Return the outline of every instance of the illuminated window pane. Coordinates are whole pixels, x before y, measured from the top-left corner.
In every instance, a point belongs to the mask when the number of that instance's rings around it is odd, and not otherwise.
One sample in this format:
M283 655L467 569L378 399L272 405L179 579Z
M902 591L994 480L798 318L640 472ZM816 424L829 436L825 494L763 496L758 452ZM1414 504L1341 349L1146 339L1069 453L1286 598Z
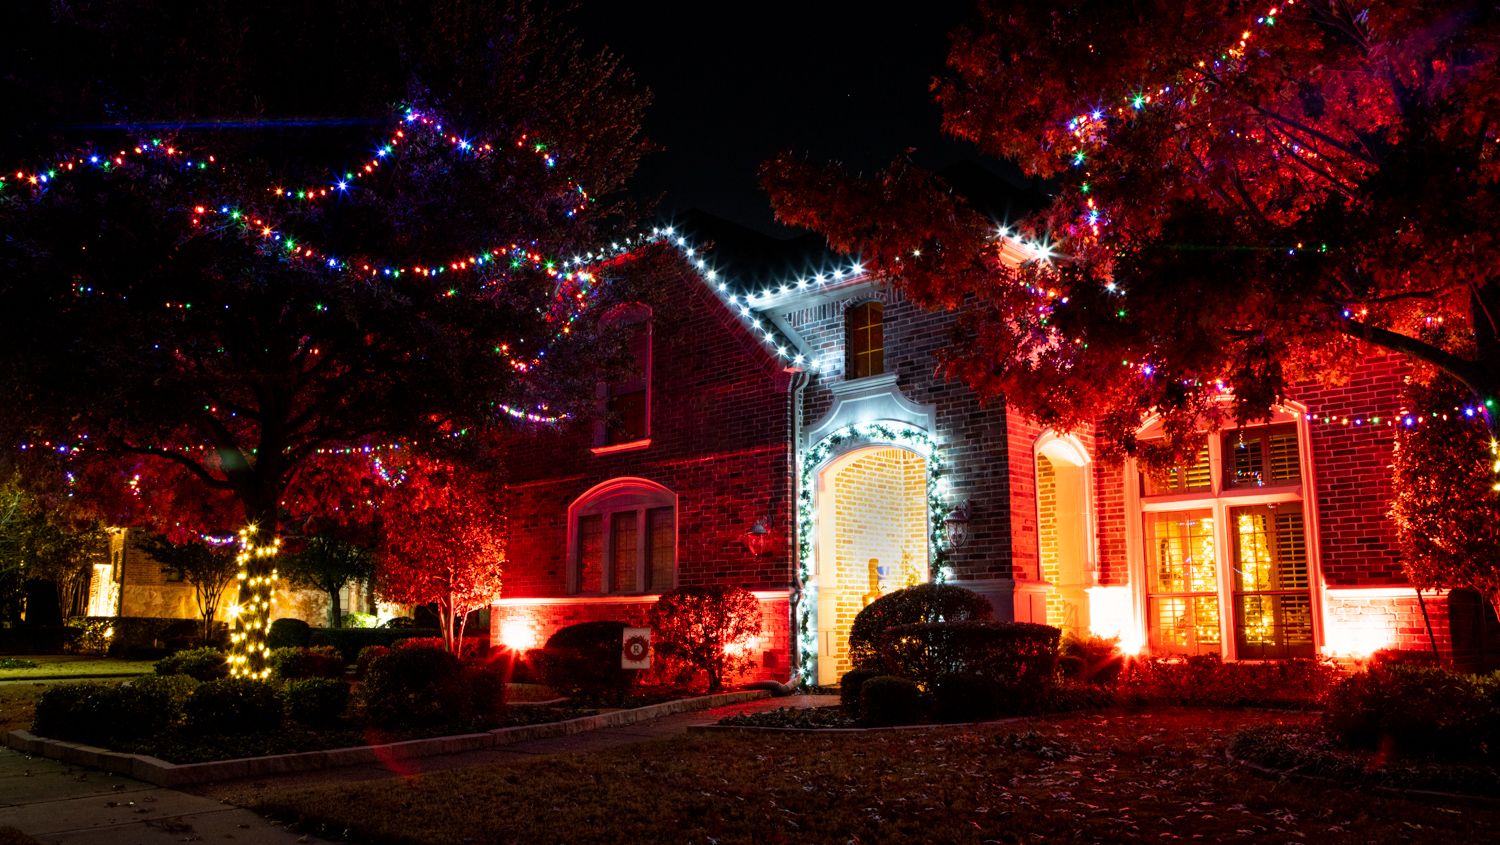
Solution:
M1241 658L1279 658L1312 656L1313 650L1312 624L1305 536L1300 505L1289 503L1277 506L1256 506L1231 508L1230 519L1234 533L1237 649Z
M1211 509L1201 509L1181 512L1146 514L1147 572L1150 593L1149 622L1152 647L1161 653L1194 654L1218 651L1220 646L1220 620L1218 598L1218 567L1214 537L1214 522Z
M611 518L612 534L612 592L637 592L639 549L638 544L639 520L637 511L614 513Z
M883 332L883 305L878 302L865 302L850 308L846 314L846 379L856 379L880 374L885 371Z
M1212 470L1207 446L1200 450L1194 463L1190 465L1172 468L1156 475L1142 474L1143 494L1149 496L1177 493L1209 491L1212 485Z
M595 593L602 591L603 537L603 518L599 515L582 516L578 521L578 547L579 567L578 592Z
M1300 481L1300 468L1297 433L1294 426L1279 425L1250 428L1224 433L1223 448L1225 459L1225 488L1237 488L1292 484Z
M671 589L675 578L675 515L672 508L657 508L648 512L648 551L650 571L648 589L659 592Z

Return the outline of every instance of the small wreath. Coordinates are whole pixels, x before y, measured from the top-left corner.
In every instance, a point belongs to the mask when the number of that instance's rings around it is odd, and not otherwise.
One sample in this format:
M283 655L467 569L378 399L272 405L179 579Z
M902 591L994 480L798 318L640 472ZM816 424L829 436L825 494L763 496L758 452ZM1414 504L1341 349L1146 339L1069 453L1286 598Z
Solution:
M649 643L646 637L638 635L626 639L624 646L624 652L627 659L633 662L639 662L646 659L649 651Z

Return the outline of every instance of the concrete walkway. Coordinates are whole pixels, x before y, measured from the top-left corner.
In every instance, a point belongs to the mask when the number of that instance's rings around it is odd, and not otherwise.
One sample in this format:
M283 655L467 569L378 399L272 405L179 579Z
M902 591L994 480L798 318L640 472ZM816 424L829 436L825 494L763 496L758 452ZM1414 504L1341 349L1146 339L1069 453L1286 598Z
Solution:
M49 845L149 845L186 842L297 843L325 843L320 839L293 831L241 807L270 788L418 776L426 772L528 759L562 753L584 753L684 734L690 725L712 723L732 714L788 707L812 707L837 703L836 696L795 696L787 698L765 699L710 710L674 715L644 723L466 753L402 761L389 766L371 765L325 770L265 779L213 783L194 788L196 794L156 787L135 780L69 766L53 760L27 757L8 749L0 750L0 827L12 826Z

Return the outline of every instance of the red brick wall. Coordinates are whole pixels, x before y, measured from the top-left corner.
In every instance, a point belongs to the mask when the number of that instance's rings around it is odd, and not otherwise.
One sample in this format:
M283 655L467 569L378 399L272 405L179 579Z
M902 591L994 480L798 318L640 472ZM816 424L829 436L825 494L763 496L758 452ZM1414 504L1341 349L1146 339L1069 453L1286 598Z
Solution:
M1098 580L1101 585L1118 586L1129 584L1130 573L1126 542L1126 519L1124 495L1124 463L1103 461L1096 458L1094 462L1095 520L1097 535Z
M500 644L504 623L514 621L526 624L535 636L536 645L543 645L548 637L558 629L583 622L608 620L625 622L638 627L647 627L648 615L656 596L606 601L597 600L574 603L505 603L491 608L491 642ZM751 670L734 682L764 679L787 680L790 674L790 614L788 600L784 592L758 595L762 616L761 628ZM653 659L653 671L664 668L660 661ZM656 672L652 679L663 680L662 673Z
M593 426L589 420L542 434L524 454L506 457L509 479L506 503L510 533L502 598L566 596L567 514L569 505L597 484L620 477L641 477L662 485L678 495L678 586L730 583L754 590L787 590L792 580L792 469L788 434L790 377L762 345L688 269L662 288L652 306L651 442L647 448L593 455ZM772 533L765 552L757 559L747 550L743 536L755 521L765 519ZM558 619L595 610L547 611ZM786 665L790 653L781 654L781 667Z
M1345 386L1331 387L1309 384L1294 386L1289 397L1308 406L1311 416L1311 455L1316 486L1323 575L1329 586L1376 586L1405 584L1393 525L1386 515L1391 497L1391 461L1395 430L1389 423L1401 405L1402 380L1410 368L1403 358L1373 351ZM1379 424L1369 419L1378 415Z

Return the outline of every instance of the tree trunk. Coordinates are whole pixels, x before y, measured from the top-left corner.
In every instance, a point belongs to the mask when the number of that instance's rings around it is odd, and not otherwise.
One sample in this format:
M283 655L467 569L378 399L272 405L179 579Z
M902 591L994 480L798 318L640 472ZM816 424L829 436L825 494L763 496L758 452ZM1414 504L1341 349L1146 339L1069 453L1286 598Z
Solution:
M329 598L329 627L337 629L342 627L342 622L341 601L340 596L341 586L328 590Z

